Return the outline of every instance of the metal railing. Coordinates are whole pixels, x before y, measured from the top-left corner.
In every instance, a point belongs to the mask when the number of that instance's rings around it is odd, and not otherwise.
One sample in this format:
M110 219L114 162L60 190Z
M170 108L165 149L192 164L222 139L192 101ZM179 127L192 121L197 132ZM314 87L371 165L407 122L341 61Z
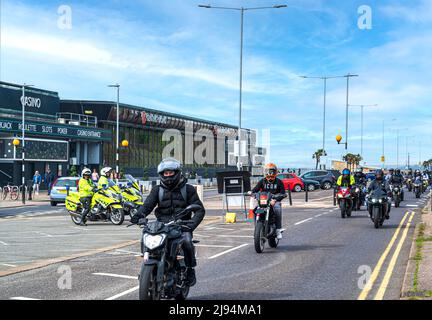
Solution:
M57 113L56 115L58 124L59 123L73 125L82 126L93 127L97 127L98 121L97 122L97 117L93 116L71 113Z

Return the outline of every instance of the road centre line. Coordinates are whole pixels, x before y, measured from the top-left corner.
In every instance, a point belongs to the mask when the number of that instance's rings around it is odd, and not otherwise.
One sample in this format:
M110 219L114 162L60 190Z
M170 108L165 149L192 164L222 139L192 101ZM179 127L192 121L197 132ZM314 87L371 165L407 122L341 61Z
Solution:
M13 297L9 299L12 300L23 300L21 301L30 300L41 300L39 299L30 298L24 297Z
M128 279L136 280L139 278L136 276L132 276L116 274L106 273L93 273L93 275L103 276L119 278Z
M313 218L310 218L303 220L294 224L296 226L302 224L311 220L313 220Z
M397 238L403 225L409 214L409 212L406 212L400 223L393 236L381 257L380 258L369 279L366 285L359 295L358 300L366 300L366 299L374 284L377 279L385 261Z
M123 292L109 298L105 299L105 300L109 301L110 300L116 300L116 299L131 293L136 291L139 290L139 286L137 286L135 287Z
M408 222L401 237L393 255L381 284L374 299L375 300L383 300L383 299L395 266L401 250L407 236L410 226L415 215L415 212L412 212Z
M226 254L242 248L246 246L248 246L248 244L243 244L239 246L238 246L222 252L213 256L212 256L207 259L214 259Z

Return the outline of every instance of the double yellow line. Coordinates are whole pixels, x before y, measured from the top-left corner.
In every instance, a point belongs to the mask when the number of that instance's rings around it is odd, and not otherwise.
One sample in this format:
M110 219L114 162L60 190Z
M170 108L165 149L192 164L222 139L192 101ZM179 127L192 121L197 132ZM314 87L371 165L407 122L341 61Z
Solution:
M406 238L411 224L415 214L415 212L406 212L391 240L384 252L380 258L375 268L372 273L370 278L365 287L359 295L358 300L366 300L376 281L378 277L386 259L398 237L400 232L401 231L406 220L408 219L407 225L405 226L404 230L393 255L390 261L389 265L379 288L373 300L382 300L384 297L386 291L395 266L404 242Z

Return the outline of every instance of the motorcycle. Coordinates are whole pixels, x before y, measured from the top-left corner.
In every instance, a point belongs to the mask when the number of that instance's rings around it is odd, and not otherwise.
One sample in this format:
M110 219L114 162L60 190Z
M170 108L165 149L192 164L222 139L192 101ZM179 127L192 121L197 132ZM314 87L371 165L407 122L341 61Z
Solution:
M253 196L257 199L258 203L258 207L254 209L255 219L254 239L254 243L255 249L257 253L262 253L265 248L265 243L268 241L270 247L275 248L279 245L279 239L277 239L275 215L273 213L273 208L271 204L272 199L273 200L281 201L288 196L281 194L274 195L268 192L259 192L254 194L247 193L247 195Z
M127 185L121 189L122 201L125 213L125 215L130 215L131 218L136 214L142 209L144 202L143 196L140 191L139 186L137 180L130 175L126 175L126 179L128 180Z
M414 193L416 198L420 198L422 189L422 184L421 180L418 180L418 179L414 181L413 186L413 191Z
M353 203L353 210L356 211L360 211L361 209L362 201L362 197L363 187L360 185L354 185L352 191L351 191Z
M409 192L411 192L413 188L413 183L411 178L408 178L406 181L406 186Z
M90 221L105 221L109 220L113 225L121 225L124 221L124 213L121 201L117 199L113 193L107 188L96 190L91 201L89 214L86 218ZM76 225L80 224L82 215L84 211L84 207L80 200L80 195L76 191L66 196L65 205L70 215L72 220Z
M422 193L426 192L429 186L429 181L425 179L423 180Z
M402 200L402 190L401 186L397 185L391 185L390 187L392 191L394 203L395 203L395 207L399 207Z
M389 199L386 193L382 189L377 189L367 196L368 211L376 229L377 229L383 225L385 218L386 212L388 212L390 208L391 204L391 199Z
M341 216L344 220L347 217L351 217L352 212L353 208L353 198L351 192L351 188L347 187L339 187L336 194L337 202L339 207L341 211Z
M184 261L184 253L182 247L183 243L182 232L183 228L189 228L183 224L190 221L182 221L181 218L192 212L202 209L200 205L192 205L175 215L174 220L168 223L164 223L156 220L149 223L146 218L139 220L138 225L143 226L143 233L141 243L141 249L144 258L138 278L139 280L139 300L155 300L166 299L185 300L189 293L190 287L187 281L187 268ZM193 241L194 244L200 241Z

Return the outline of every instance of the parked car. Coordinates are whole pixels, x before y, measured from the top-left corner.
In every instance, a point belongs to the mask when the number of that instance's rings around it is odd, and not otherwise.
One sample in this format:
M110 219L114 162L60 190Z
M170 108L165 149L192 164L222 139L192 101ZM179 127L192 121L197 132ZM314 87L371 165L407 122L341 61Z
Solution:
M291 191L300 192L305 189L305 185L308 189L308 191L313 191L320 188L320 183L316 181L312 180L307 180L301 179L294 173L287 173L283 174L279 174L277 177L283 181L286 190L290 189Z
M321 188L321 183L315 180L305 179L300 179L303 181L304 185L306 185L308 189L308 191L313 191L317 190Z
M328 170L326 171L330 172L335 176L336 180L338 179L341 174L342 173L338 170L331 169L333 170Z
M305 173L300 176L301 179L312 180L318 181L320 184L322 189L328 190L332 188L336 182L336 178L333 173L332 173L328 171L318 170L313 170Z
M76 192L78 191L79 177L61 177L63 178L58 178L54 183L51 190L50 197L51 206L55 206L59 203L64 203L67 195L67 186L69 186L69 192Z
M292 173L286 173L282 174L278 174L277 177L278 178L282 181L284 185L286 190L290 189L291 191L300 192L305 189L304 188L304 182L296 175Z

